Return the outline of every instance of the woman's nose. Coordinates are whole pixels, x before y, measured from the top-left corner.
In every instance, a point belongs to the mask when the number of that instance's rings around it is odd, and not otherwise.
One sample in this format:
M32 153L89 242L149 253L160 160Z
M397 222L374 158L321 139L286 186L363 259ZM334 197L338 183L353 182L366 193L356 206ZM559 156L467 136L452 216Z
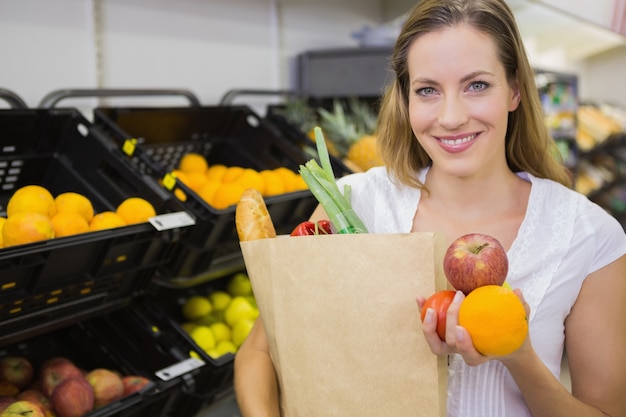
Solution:
M446 96L443 101L440 109L439 120L440 125L449 130L453 130L461 126L467 122L468 116L466 105L460 97L452 96Z

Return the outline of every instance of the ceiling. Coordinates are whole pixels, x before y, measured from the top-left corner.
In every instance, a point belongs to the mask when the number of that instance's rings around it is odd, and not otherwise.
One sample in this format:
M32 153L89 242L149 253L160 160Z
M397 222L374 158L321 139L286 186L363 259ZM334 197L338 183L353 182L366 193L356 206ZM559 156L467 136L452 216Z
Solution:
M527 44L534 53L539 55L558 54L568 61L579 61L622 45L626 45L626 38L619 34L597 24L589 22L575 16L536 2L525 0L507 0L516 17L521 32Z
M571 13L567 13L545 4L547 0L506 0L514 13L532 59L541 60L548 58L573 62L584 60L592 56L619 46L626 44L626 38L619 34L601 26L587 21ZM415 4L417 0L383 0L384 8L388 21L403 15ZM598 7L609 4L605 1L596 3Z

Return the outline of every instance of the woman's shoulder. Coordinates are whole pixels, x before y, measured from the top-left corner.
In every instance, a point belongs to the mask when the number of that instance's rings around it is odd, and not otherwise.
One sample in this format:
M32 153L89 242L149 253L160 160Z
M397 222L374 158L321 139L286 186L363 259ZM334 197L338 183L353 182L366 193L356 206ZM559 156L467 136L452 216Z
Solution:
M351 174L338 179L337 184L342 192L344 185L349 185L351 192L351 203L354 209L366 224L370 231L379 233L386 232L406 232L410 231L414 211L420 196L420 190L402 184L391 177L385 167L374 167L365 172Z
M529 205L529 210L536 210L541 213L541 222L545 225L557 225L561 223L563 227L571 230L573 243L577 241L591 243L598 253L602 253L612 258L626 254L626 234L622 225L612 214L583 194L554 181L530 176L533 188ZM564 217L572 221L563 221Z

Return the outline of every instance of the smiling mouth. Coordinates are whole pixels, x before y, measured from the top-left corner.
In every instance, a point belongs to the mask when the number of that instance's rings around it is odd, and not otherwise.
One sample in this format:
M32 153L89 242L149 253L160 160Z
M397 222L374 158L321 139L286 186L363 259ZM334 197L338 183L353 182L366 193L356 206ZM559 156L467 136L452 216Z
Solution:
M461 138L455 139L449 139L439 138L440 142L441 142L446 145L459 145L468 142L472 140L478 135L474 134Z

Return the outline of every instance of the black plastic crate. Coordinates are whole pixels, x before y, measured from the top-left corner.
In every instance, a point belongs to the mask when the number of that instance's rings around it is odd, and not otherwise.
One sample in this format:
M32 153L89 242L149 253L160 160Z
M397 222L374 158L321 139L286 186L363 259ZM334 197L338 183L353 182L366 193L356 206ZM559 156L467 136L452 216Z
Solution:
M286 167L295 172L310 159L299 147L283 136L275 126L260 117L246 106L208 106L192 108L99 108L94 111L94 122L127 153L138 172L162 180L173 170L180 159L186 152L197 152L203 154L210 165L216 163L259 170ZM234 206L221 210L216 209L205 202L178 180L174 180L175 186L170 189L181 188L188 197L183 204L187 212L192 213L196 223L191 233L181 237L173 262L159 269L159 275L175 286L187 287L243 269L244 265L234 223ZM265 198L278 234L288 234L299 223L309 217L318 203L308 189Z
M184 337L191 345L195 346L196 352L202 352L202 350L182 328L182 324L189 321L182 315L182 309L186 300L195 295L206 296L214 291L225 291L232 274L218 279L210 280L194 286L185 288L171 288L155 283L150 288L145 297L148 301L147 304L153 306L170 321L171 325L179 331L180 337ZM234 354L226 354L211 361L212 377L210 383L210 389L186 399L188 406L197 409L207 407L220 398L233 394Z
M115 371L122 375L142 375L152 382L139 391L91 412L85 415L91 417L138 417L142 416L167 417L176 417L195 414L203 403L195 398L210 396L218 363L200 352L190 356L195 348L186 338L180 336L180 330L172 326L168 318L159 312L139 301L129 307L118 310L111 314L77 323L6 347L0 351L0 355L22 355L33 363L37 375L43 362L54 357L65 357L85 371L101 368Z
M0 346L26 338L122 307L148 286L157 268L171 259L176 239L182 228L159 231L148 222L135 225L59 238L0 249ZM159 214L183 210L179 203L150 179L138 175L119 150L97 134L89 123L78 111L71 109L43 110L0 110L0 213L6 215L6 205L13 192L24 185L37 184L46 187L54 196L69 191L81 193L90 199L96 212L115 209L126 197L139 196L151 202Z

